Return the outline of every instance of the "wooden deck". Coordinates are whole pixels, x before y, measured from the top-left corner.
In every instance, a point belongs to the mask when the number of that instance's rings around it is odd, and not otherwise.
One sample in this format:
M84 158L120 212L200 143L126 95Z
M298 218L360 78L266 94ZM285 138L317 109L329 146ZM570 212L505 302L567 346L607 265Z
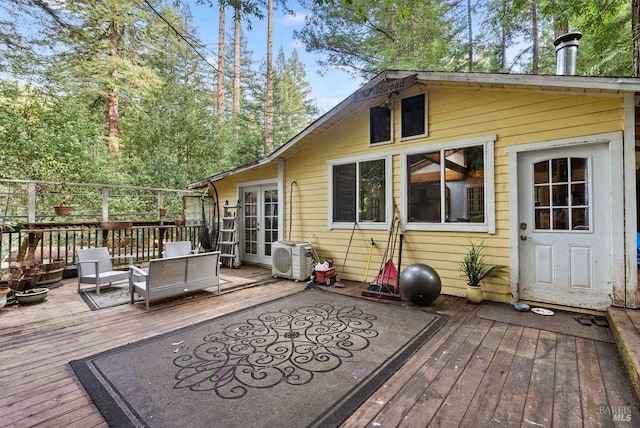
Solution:
M442 426L486 427L491 426L577 427L582 426L640 426L640 413L614 344L481 319L476 316L477 308L460 298L441 296L434 303L421 309L445 316L448 320L444 327L375 393L343 424L347 427ZM67 362L302 290L307 284L283 280L219 295L204 293L170 302L153 305L150 311L144 310L144 304L126 305L91 312L76 292L75 280L71 279L51 291L45 304L0 309L0 426L90 427L107 425L75 376ZM237 284L269 278L269 271L244 266L241 270L223 269L221 276ZM348 284L344 289L325 287L335 292L360 296L360 284ZM407 302L384 301L391 305L412 305Z

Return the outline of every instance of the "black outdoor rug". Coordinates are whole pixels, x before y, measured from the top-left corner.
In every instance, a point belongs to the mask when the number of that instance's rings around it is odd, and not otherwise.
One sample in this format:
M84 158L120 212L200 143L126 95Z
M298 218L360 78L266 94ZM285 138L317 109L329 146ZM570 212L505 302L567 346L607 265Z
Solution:
M614 341L609 328L601 327L594 324L589 326L580 324L575 318L575 313L564 311L554 310L554 315L549 316L539 315L530 311L524 312L516 311L513 306L508 304L484 301L481 305L478 310L477 316L481 318L553 332L562 334L605 342L614 343Z
M95 355L69 363L110 426L189 427L280 427L337 426L390 377L418 349L444 324L444 318L421 311L310 288L305 291Z

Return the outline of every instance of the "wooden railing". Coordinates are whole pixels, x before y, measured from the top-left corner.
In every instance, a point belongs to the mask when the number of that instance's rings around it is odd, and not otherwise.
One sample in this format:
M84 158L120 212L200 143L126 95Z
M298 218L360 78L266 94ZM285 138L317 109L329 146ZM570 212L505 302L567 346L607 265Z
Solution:
M164 243L168 241L191 241L194 249L198 248L200 225L178 226L174 224L141 224L123 228L102 229L99 223L41 225L15 231L3 231L0 243L1 267L7 269L12 262L20 260L33 260L37 263L42 261L65 260L68 267L76 264L76 250L89 247L107 246L113 256L132 255L135 263L142 263L154 258L161 257ZM123 258L119 261L114 259L114 264L126 264L127 260Z

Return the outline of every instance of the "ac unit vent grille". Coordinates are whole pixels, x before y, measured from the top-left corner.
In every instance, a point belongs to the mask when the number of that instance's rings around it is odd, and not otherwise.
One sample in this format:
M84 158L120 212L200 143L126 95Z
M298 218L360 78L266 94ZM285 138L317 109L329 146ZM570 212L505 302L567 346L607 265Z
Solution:
M292 262L292 258L290 249L282 247L277 247L279 248L275 248L272 258L274 266L278 271L284 274L288 274L291 272Z

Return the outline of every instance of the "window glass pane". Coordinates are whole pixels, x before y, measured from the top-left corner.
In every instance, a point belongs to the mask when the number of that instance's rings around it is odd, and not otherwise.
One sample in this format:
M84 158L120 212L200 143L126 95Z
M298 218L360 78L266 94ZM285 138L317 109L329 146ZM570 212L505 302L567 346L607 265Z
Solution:
M484 206L469 206L469 188L484 189L484 154L482 145L445 151L445 174L446 186L445 203L446 221L457 222L484 222ZM472 191L477 194L480 190Z
M264 200L264 253L267 257L271 255L271 243L277 240L278 224L278 193L276 189L272 189L268 190L265 190L263 194Z
M552 166L552 182L556 183L561 182L568 182L568 160L565 158L560 158L551 160Z
M333 167L333 222L354 222L356 219L356 163L350 163L352 164L337 165Z
M572 230L589 230L589 217L587 208L574 208L572 211Z
M359 221L385 222L385 159L366 161L359 164L360 172L359 170L360 216Z
M257 198L258 193L255 191L247 191L243 193L244 209L244 233L245 237L244 248L244 253L253 255L257 254L257 227L258 223L257 214L258 213Z
M587 188L586 184L572 184L571 188L572 200L572 205L576 206L584 205L588 205L588 201Z
M535 229L541 229L546 230L550 229L550 209L541 209L535 208Z
M470 214L470 218L476 215L484 213L484 187L468 187L467 190L467 210Z
M549 183L549 161L545 161L534 163L534 184L542 184Z
M585 181L588 179L587 174L587 159L583 158L571 158L571 177L572 181Z
M401 100L401 112L402 138L406 137L425 134L425 94L421 94L413 97L407 98Z
M376 106L370 108L370 143L373 144L383 142L387 142L391 140L391 110L385 106Z
M560 185L552 185L553 203L554 206L567 206L569 201L568 200L568 184L564 184Z
M534 186L535 202L535 207L546 207L550 206L550 199L549 190L550 186L546 185L540 186Z
M569 225L568 208L555 208L553 211L553 230L569 230Z
M440 157L440 152L432 152L407 156L407 169L409 176L407 178L409 185L408 211L410 222L441 222Z

